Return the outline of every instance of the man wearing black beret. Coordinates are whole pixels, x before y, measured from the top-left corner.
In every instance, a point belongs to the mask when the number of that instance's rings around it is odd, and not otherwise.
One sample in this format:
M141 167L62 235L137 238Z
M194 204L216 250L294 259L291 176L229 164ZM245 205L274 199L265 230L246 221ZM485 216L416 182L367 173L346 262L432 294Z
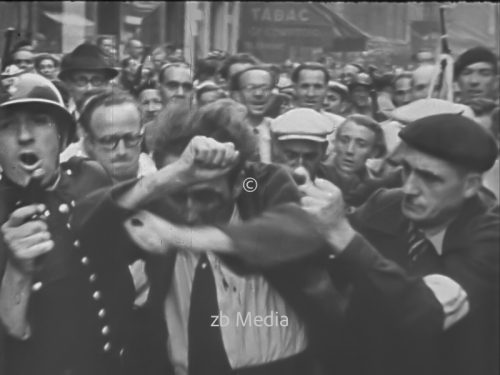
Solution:
M485 47L479 46L466 51L455 61L454 72L455 77L461 92L461 101L472 108L477 118L477 122L484 124L484 119L489 119L495 106L498 106L499 97L497 83L498 75L498 68L497 64L498 58L494 53ZM486 121L486 127L489 127L489 121Z
M461 89L461 96L465 101L476 98L481 98L499 99L494 97L495 91L495 81L497 73L497 56L491 51L485 47L478 46L468 50L458 57L455 63L454 72L455 77Z
M348 362L349 374L392 375L407 374L444 375L499 374L498 360L499 266L500 216L498 202L482 193L482 174L492 167L498 154L496 142L490 134L472 120L457 114L440 114L420 119L406 126L399 134L403 143L401 152L405 183L401 189L379 190L360 208L347 217L339 189L325 180L300 188L305 195L301 205L316 218L319 227L325 229L334 257L331 266L335 276L345 272L353 287L347 314L346 354L342 358Z

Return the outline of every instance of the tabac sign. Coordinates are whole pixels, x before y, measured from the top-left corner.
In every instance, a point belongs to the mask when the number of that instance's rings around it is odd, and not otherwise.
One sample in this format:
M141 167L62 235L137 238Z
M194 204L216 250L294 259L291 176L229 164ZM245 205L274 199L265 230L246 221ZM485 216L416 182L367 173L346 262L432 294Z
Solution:
M242 13L244 14L242 18L252 24L265 24L277 26L296 26L300 25L305 26L320 26L327 27L331 26L328 18L321 14L315 7L308 3L280 2L249 2L243 4Z
M275 7L265 3L264 6L255 6L250 8L252 19L252 21L256 23L263 22L271 22L276 23L285 22L293 22L291 23L301 22L306 23L311 22L311 18L314 17L306 6L294 7L289 4L287 6Z
M241 49L261 56L265 56L270 60L278 61L287 57L289 46L323 47L331 42L332 32L332 21L314 5L309 3L277 2L242 2L240 36L240 45Z

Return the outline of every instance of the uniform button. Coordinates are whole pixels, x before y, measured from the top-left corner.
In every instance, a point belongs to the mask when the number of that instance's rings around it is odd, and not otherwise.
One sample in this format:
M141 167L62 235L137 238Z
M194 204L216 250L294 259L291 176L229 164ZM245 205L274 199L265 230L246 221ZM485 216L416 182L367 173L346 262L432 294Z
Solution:
M47 218L50 216L50 212L49 210L45 210L43 213L43 216Z
M95 282L97 278L97 275L95 274L91 274L89 278L90 283L91 282Z
M32 285L32 290L35 291L39 291L42 287L43 286L42 282L37 282Z
M103 348L103 349L105 352L109 352L111 349L111 344L110 342L106 342Z
M81 259L81 263L84 265L88 265L89 263L89 258L87 257L82 257Z
M106 316L106 310L104 309L100 309L98 313L98 317L102 319L103 318Z
M79 248L80 246L80 241L79 240L75 240L73 244L75 247Z
M58 209L60 213L66 214L64 213L69 213L69 206L67 204L63 203L64 204L59 205Z
M110 333L110 329L109 326L104 326L101 331L102 335L108 335Z
M201 265L201 268L204 269L207 267L207 263L205 262L204 261Z
M69 170L66 170L66 174L69 176L73 175L72 174L72 170L71 169L67 169Z
M101 298L101 293L99 291L96 291L92 294L92 298L97 301L98 300L102 299Z

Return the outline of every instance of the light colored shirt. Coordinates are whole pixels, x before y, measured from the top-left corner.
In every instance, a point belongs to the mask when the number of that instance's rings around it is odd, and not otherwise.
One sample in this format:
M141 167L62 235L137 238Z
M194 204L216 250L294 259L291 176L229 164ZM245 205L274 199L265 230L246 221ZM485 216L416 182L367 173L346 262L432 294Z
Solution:
M307 348L308 343L304 324L278 293L263 276L256 274L242 276L234 273L213 254L208 252L208 258L214 275L220 316L214 323L219 324L225 350L232 369L265 364L301 353ZM176 375L188 375L188 327L191 291L195 271L199 257L189 252L178 252L171 286L164 305L168 331L168 353ZM236 222L240 220L237 208L235 208L231 222ZM268 325L256 324L256 319L267 318Z
M261 123L257 126L253 128L254 132L258 139L258 145L260 161L263 163L270 164L272 161L272 142L270 126L271 124L271 118L265 117Z
M470 305L467 294L460 284L448 276L440 274L431 274L423 277L423 281L430 289L443 308L444 317L443 324L443 330L447 330L465 317L470 310ZM445 228L434 234L424 233L425 237L431 242L438 255L442 257L443 251L443 243L447 228Z
M429 234L425 234L426 238L431 242L438 255L442 255L443 249L443 243L446 232L446 228L436 233L431 235Z
M145 271L145 262L142 260L138 260L129 266L136 292L135 306L141 306L146 302L149 291L149 283ZM89 156L85 151L83 145L83 139L78 140L80 141L71 144L60 154L60 163L67 161L72 157L81 157L85 158ZM155 164L149 155L141 153L139 157L139 167L137 177L141 177L148 174L156 172Z

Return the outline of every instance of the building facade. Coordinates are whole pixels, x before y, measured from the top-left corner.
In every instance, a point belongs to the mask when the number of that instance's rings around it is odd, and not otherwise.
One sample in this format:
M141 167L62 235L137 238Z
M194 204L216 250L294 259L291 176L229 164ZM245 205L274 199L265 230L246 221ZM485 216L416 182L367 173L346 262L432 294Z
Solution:
M68 53L77 45L85 41L94 42L99 36L106 35L114 38L118 58L123 57L123 52L126 41L132 37L136 37L152 48L169 43L184 49L186 61L190 62L199 57L204 57L211 49L220 49L232 53L236 52L239 29L239 16L240 6L239 2L177 1L168 2L152 1L110 2L82 1L23 1L19 2L0 2L0 29L14 27L18 32L18 38L31 38L36 37L40 45L39 49L57 54ZM4 39L0 37L0 48L3 48Z

